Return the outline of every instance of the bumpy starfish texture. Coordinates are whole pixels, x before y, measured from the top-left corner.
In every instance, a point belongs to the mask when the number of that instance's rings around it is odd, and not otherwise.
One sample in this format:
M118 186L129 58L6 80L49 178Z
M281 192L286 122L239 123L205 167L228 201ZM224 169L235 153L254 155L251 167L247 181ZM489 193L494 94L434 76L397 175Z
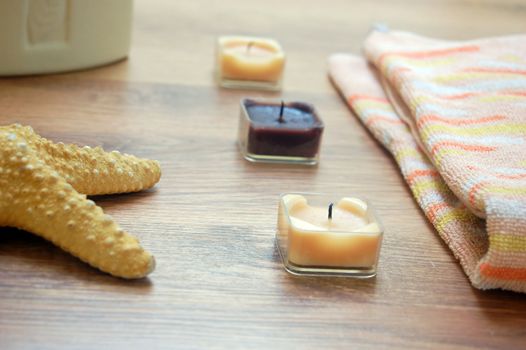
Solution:
M149 188L160 180L161 170L157 161L142 159L115 151L108 153L101 148L80 147L75 145L56 144L36 134L31 127L24 127L17 124L0 127L0 226L10 226L20 228L41 236L93 266L112 275L125 278L141 278L152 272L156 264L153 256L142 248L136 238L125 232L91 200L87 199L86 195L110 194L137 191Z

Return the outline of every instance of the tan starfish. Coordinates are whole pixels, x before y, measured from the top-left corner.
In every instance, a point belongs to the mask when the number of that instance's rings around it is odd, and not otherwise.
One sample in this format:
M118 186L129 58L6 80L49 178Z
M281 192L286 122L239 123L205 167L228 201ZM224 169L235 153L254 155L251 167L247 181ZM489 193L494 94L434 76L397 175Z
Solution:
M17 124L0 127L0 226L11 226L29 231L48 240L93 266L112 275L125 278L143 278L155 268L155 261L152 255L141 247L137 239L125 232L91 200L87 199L86 195L110 194L143 190L151 187L160 180L161 170L157 161L141 159L115 151L108 153L99 147L94 148L72 145L56 144L36 134L31 127L24 127Z

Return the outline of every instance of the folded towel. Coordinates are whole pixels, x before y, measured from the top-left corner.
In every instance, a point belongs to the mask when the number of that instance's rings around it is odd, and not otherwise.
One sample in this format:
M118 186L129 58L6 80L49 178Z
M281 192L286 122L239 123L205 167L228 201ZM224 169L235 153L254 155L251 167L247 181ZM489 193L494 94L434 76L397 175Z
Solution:
M458 259L473 285L481 289L499 288L526 293L526 35L484 39L465 42L437 40L397 31L373 31L363 45L366 59L352 55L338 54L331 56L329 62L330 76L350 106L369 130L394 156L414 196L430 221Z

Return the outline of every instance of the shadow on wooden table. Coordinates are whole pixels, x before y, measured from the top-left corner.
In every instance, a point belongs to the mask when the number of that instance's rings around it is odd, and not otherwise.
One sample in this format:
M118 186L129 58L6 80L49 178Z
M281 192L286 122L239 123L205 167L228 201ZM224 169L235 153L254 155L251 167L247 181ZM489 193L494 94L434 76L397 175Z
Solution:
M47 241L26 231L3 226L0 230L0 267L4 276L12 275L11 280L23 280L32 285L41 283L44 279L52 284L56 282L63 285L87 282L93 282L108 287L112 287L125 293L142 294L148 294L152 288L152 283L148 278L136 280L128 280L117 278L102 272L92 267ZM26 282L18 282L24 284Z
M99 195L89 196L88 198L94 201L98 205L102 207L103 209L115 207L116 210L122 208L124 211L127 203L132 203L136 204L141 203L149 197L153 196L157 193L158 189L158 185L151 188L137 192L130 192L114 194L104 195Z
M315 297L327 300L333 300L337 301L343 298L347 300L352 300L356 302L367 302L375 298L376 278L362 279L335 277L304 277L294 276L284 271L283 270L282 279L283 288L287 295L291 295L298 299Z
M497 311L508 310L516 310L513 313L521 314L523 318L525 316L525 312L523 304L526 299L526 294L502 290L481 290L472 288L473 296L481 308L491 320L493 314Z

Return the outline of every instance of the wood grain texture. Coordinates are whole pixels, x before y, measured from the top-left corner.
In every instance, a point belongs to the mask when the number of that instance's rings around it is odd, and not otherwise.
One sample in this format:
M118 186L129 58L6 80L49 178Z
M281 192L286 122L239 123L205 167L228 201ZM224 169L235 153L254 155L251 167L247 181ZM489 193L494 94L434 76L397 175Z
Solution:
M327 348L476 349L487 348L520 349L526 345L526 296L502 291L481 292L472 288L460 267L418 208L393 161L351 114L327 79L326 56L339 51L356 53L372 22L385 22L394 27L443 38L462 39L526 31L526 4L518 0L498 1L337 0L317 1L167 1L136 2L132 51L129 60L93 70L58 75L0 79L0 124L17 122L32 125L37 132L54 140L102 147L160 160L164 172L161 181L153 190L134 194L93 198L126 229L138 236L144 246L155 254L159 266L149 279L133 282L120 280L101 273L31 234L9 228L0 228L0 349L230 348L238 349L257 348ZM387 229L376 279L295 278L283 271L274 243L278 194L287 191L319 191L368 197L373 202ZM320 166L312 168L250 164L241 158L235 145L240 97L246 96L282 96L288 100L304 100L315 104L326 124ZM220 34L243 34L275 37L289 54L282 94L218 89L212 78L214 41Z

